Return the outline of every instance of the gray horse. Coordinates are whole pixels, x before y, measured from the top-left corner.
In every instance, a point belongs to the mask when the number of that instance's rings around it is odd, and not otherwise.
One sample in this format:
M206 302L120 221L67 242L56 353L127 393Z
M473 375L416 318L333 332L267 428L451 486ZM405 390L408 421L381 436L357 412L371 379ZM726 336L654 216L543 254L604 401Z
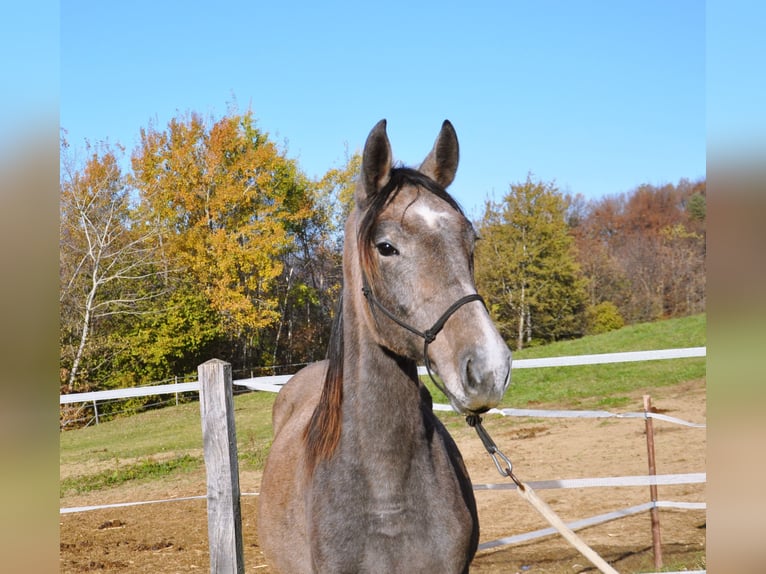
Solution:
M481 413L498 404L510 382L511 353L490 319L473 281L474 228L445 189L453 181L458 162L458 142L453 126L446 120L430 153L418 169L394 167L384 119L373 128L366 141L354 207L346 224L343 263L344 287L326 361L303 368L279 393L273 409L274 441L263 474L258 515L260 544L272 571L286 573L422 572L427 573L466 573L478 545L478 519L471 483L460 453L444 426L433 413L431 396L416 374L418 360L437 373L454 409L464 414Z

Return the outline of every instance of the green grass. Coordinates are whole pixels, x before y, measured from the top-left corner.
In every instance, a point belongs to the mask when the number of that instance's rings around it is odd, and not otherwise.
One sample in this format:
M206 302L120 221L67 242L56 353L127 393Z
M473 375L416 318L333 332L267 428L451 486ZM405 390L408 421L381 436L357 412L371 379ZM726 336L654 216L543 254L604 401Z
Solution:
M150 480L202 468L202 436L198 402L123 417L86 428L63 432L60 436L60 465L67 475L61 482L61 495L86 492L110 487L132 481ZM518 408L548 406L617 409L628 405L628 393L705 377L705 358L516 370L502 406ZM701 346L705 345L706 315L631 326L610 333L528 349L514 354L514 359ZM271 444L271 410L275 394L260 392L235 396L234 403L240 470L261 470ZM441 415L448 424L462 422L460 416L448 414ZM434 402L447 403L446 399L438 390L431 388ZM100 470L78 474L80 468L93 468L94 461Z
M126 482L140 480L161 478L177 471L186 471L193 470L199 467L201 462L199 458L186 454L166 461L158 462L151 459L142 460L138 463L83 476L77 476L64 479L60 481L60 496L71 494L80 494L109 487L118 486Z
M113 459L131 459L151 456L160 453L183 452L202 447L201 424L199 418L199 404L195 402L173 407L145 412L131 416L117 418L113 420L81 429L60 433L60 464L69 464L91 461L105 461Z
M706 553L705 549L689 552L685 557L671 556L669 560L665 558L659 572L681 572L689 570L706 570ZM636 572L645 572L649 573L658 572L653 563L653 557L648 556L639 563Z
M513 370L511 385L505 396L501 406L520 408L545 404L571 408L617 408L626 406L631 400L625 395L632 391L672 385L685 381L705 378L706 358L699 358L563 367L551 367ZM513 359L520 359L706 346L706 315L688 317L630 326L613 332L522 350L513 354ZM435 402L446 402L444 395L431 387Z
M60 496L76 494L117 486L126 482L155 479L204 468L199 402L195 402L174 407L150 411L75 430L60 433L60 468L88 468L94 462L107 469L68 476L60 481ZM236 428L240 470L262 469L271 442L271 410L275 394L263 392L239 395L234 398Z
M514 358L531 358L636 351L703 346L706 344L706 314L700 314L693 316L633 325L607 333L525 349L514 354Z

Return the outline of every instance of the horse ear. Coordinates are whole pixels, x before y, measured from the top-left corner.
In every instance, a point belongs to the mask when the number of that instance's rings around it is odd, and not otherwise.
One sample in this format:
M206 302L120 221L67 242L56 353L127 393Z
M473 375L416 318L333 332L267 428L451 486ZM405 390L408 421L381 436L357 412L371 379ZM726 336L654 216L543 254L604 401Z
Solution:
M356 199L357 205L364 206L368 199L378 192L389 181L392 162L392 153L386 130L386 120L382 118L374 127L368 136L364 147L361 170L362 182L361 189L357 188Z
M430 177L444 188L448 187L454 179L457 169L459 158L459 148L457 136L454 128L449 120L445 120L433 148L420 166L419 171Z

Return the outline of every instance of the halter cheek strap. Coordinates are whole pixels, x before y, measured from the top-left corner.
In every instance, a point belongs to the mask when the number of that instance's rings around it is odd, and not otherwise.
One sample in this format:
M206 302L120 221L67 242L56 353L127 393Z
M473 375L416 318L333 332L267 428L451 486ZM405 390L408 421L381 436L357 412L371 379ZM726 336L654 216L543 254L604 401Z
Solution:
M365 280L362 289L364 295L371 307L375 306L387 317L403 328L424 339L424 346L423 350L424 362L428 375L435 386L447 396L447 392L443 385L438 382L432 374L431 365L428 355L428 345L433 342L438 334L443 328L448 319L461 307L466 304L473 301L480 301L486 308L486 305L482 297L477 293L464 296L451 305L434 324L431 328L422 332L399 318L381 304L372 292Z

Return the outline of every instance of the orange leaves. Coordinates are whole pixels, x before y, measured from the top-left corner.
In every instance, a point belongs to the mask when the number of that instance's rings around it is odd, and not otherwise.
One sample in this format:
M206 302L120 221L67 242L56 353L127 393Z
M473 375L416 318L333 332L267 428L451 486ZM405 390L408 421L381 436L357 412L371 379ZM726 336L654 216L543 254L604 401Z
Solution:
M204 292L230 333L255 332L278 319L272 285L282 270L279 256L291 245L290 224L309 213L305 201L295 201L295 196L306 196L305 185L298 176L298 170L254 124L253 117L249 114L224 117L208 128L197 115L171 120L166 132L142 131L142 146L134 156L134 168L141 195L152 218L160 222L168 250L200 290Z

